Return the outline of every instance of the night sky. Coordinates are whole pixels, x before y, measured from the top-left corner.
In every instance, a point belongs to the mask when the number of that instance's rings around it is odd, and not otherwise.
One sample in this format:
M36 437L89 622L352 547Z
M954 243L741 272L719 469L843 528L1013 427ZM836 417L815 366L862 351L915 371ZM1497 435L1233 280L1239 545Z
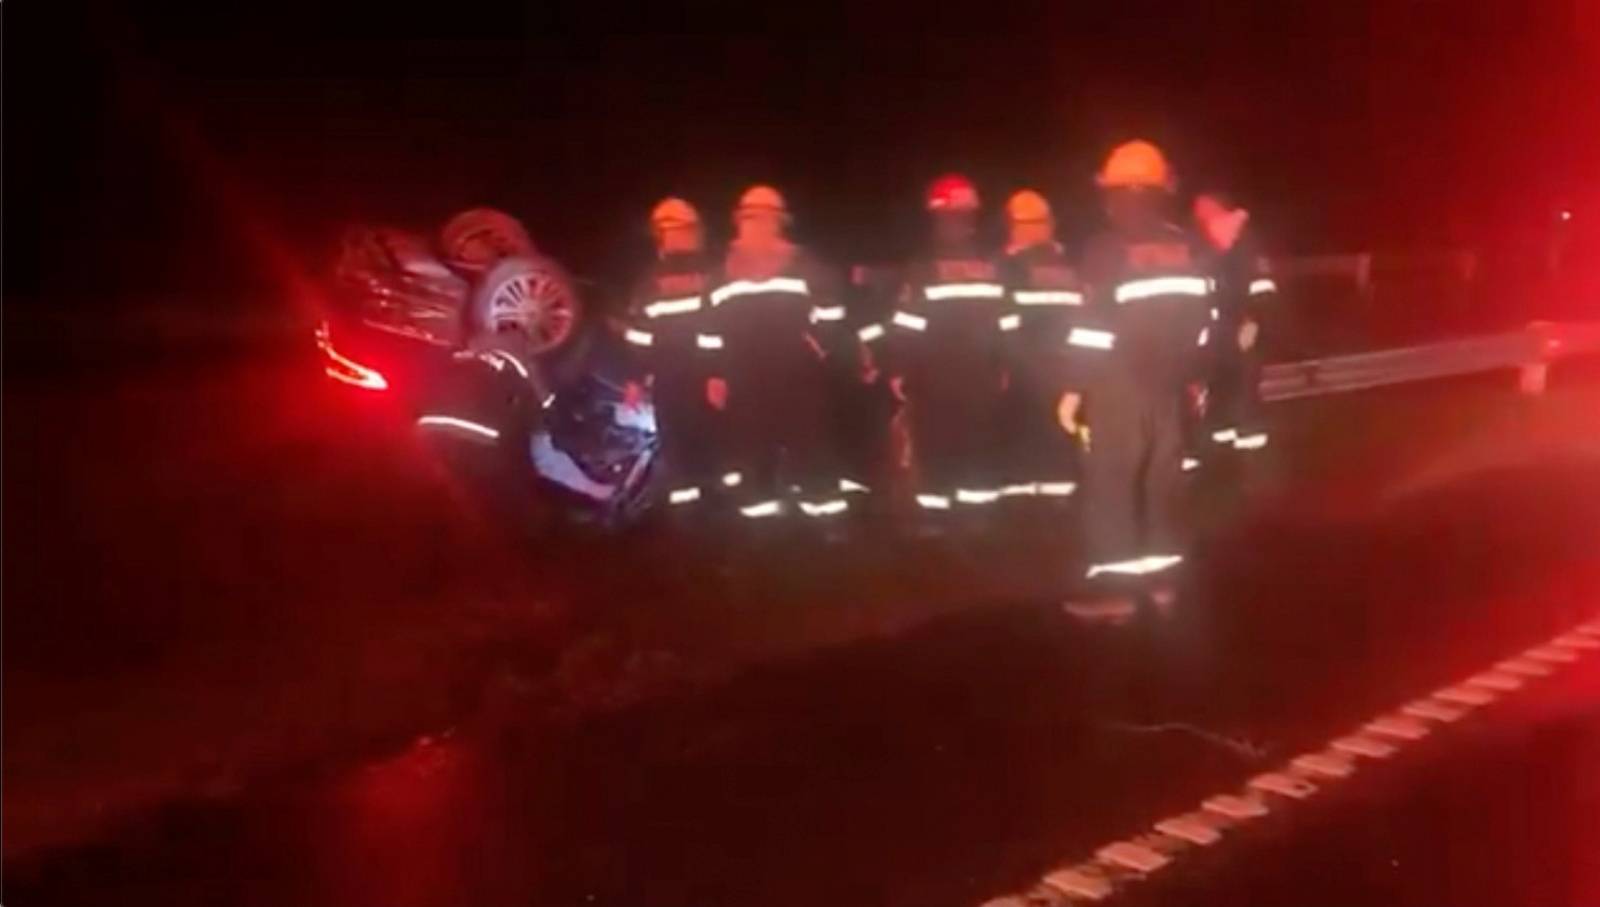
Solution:
M287 257L319 268L340 223L363 218L431 226L455 208L492 203L525 218L539 243L603 283L615 281L644 250L643 212L661 194L682 193L710 212L714 225L744 184L768 180L788 191L803 238L837 261L893 260L915 239L918 195L926 180L949 168L970 172L992 204L1022 185L1039 186L1056 201L1069 237L1088 231L1096 211L1089 176L1110 144L1137 134L1167 145L1189 189L1211 184L1236 190L1284 251L1420 248L1503 239L1593 191L1600 160L1597 17L1583 0L1456 4L1354 2L1058 5L1050 15L1001 15L974 3L941 20L910 4L870 5L870 10L776 7L764 33L731 36L707 30L733 19L614 12L638 34L596 34L602 9L577 16L554 6L408 13L401 4L335 13L270 4L82 6L19 1L5 5L7 303L66 295L101 302L196 289L271 288Z

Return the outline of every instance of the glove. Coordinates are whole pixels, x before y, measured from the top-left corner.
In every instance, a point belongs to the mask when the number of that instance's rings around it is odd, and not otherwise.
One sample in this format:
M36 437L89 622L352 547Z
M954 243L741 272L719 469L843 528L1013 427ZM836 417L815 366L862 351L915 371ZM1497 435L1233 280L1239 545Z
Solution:
M1240 325L1237 337L1240 349L1248 351L1255 345L1259 332L1259 325L1254 320L1246 319Z
M728 386L725 379L718 377L712 377L707 380L706 389L706 398L709 405L718 411L726 409L728 395Z
M1056 411L1058 422L1064 431L1070 435L1077 435L1081 427L1077 419L1082 399L1080 394L1070 391L1062 394L1059 399Z
M904 376L896 375L890 378L889 386L894 399L898 402L903 404L907 401L907 397L904 385Z

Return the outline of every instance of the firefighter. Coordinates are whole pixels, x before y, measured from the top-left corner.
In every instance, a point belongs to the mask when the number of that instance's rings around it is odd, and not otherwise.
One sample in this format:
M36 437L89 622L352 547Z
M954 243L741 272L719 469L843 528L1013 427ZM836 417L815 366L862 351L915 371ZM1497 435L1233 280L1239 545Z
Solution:
M1194 197L1193 214L1199 232L1212 252L1217 286L1214 305L1218 313L1208 404L1208 433L1211 441L1244 453L1264 448L1269 440L1261 414L1260 383L1262 366L1258 343L1260 305L1276 295L1278 288L1249 224L1249 211L1234 204L1226 194L1206 191Z
M940 532L944 515L962 511L977 514L999 499L998 412L1004 380L1001 335L1008 321L1005 292L995 260L982 253L977 242L978 194L968 178L953 173L933 181L924 199L931 229L930 251L908 265L896 307L883 327L894 395L906 404L912 455L916 463L915 501L925 517L922 526Z
M1025 189L1014 194L1004 206L1009 235L1001 270L1011 311L1000 327L1010 340L1011 362L1007 414L1012 446L1009 481L1001 487L1001 496L1032 496L1061 499L1075 491L1073 442L1058 426L1054 403L1063 389L1047 378L1042 380L1038 366L1049 363L1072 325L1081 320L1085 299L1076 271L1055 235L1055 222L1048 201L1036 191Z
M728 432L721 449L720 481L735 494L738 515L749 520L766 520L785 514L830 523L850 509L833 452L827 361L829 351L840 349L831 335L843 331L845 314L836 277L787 236L790 213L783 195L769 186L755 185L743 193L734 212L735 233L707 299L711 307L706 328L696 332L695 343L713 359L713 375L706 386L708 403L725 413Z
M709 293L716 265L705 250L703 226L697 209L680 198L665 198L650 213L650 228L657 256L631 293L625 339L636 348L648 372L667 474L667 504L673 512L699 511L719 487L713 480L708 441L715 427L704 389L709 376L710 357L694 341L705 328L710 312Z
M1173 508L1181 477L1183 407L1190 387L1202 377L1205 351L1214 328L1210 314L1212 281L1201 244L1165 218L1175 180L1161 150L1146 141L1133 141L1113 149L1098 176L1109 228L1089 241L1083 256L1082 275L1090 289L1089 322L1069 330L1064 346L1077 359L1082 393L1069 390L1059 400L1058 415L1062 428L1083 438L1082 512L1087 550L1086 595L1067 603L1069 611L1085 616L1131 611L1142 594L1164 609L1176 598L1172 575L1184 556Z

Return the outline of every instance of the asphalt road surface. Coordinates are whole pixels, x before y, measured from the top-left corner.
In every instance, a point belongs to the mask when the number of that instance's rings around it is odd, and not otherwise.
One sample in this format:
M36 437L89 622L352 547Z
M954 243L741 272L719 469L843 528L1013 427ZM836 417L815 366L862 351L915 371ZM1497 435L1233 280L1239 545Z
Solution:
M1600 452L1593 437L1600 396L1591 377L1573 375L1543 400L1520 399L1499 381L1451 383L1293 405L1277 412L1271 464L1250 499L1200 488L1209 519L1177 608L1120 626L1086 625L1062 613L1059 592L1073 545L1062 513L1003 511L982 537L911 539L886 523L862 525L846 546L783 535L752 547L650 532L613 541L506 533L432 463L393 444L361 401L335 403L294 357L247 366L204 361L107 380L51 374L7 382L5 903L437 905L976 904L1011 893L1070 903L1039 880L1388 713L1600 616ZM1112 870L1116 899L1158 904L1586 904L1600 901L1600 740L1600 658L1575 641L1553 670L1382 758L1350 757L1360 769L1303 801L1268 797L1269 814L1183 852L1146 881Z

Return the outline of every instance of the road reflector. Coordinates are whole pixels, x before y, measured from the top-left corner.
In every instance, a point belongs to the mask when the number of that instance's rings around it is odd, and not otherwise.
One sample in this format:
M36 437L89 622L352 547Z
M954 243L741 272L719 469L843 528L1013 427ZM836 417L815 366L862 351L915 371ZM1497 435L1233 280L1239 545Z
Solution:
M1440 689L1434 692L1433 696L1437 699L1452 703L1473 707L1485 705L1494 701L1498 697L1495 693L1484 688L1464 685L1459 685Z
M1345 778L1354 773L1354 763L1347 758L1337 753L1314 753L1300 756L1291 763L1293 767L1302 771L1332 778Z
M1260 799L1253 797L1242 797L1231 795L1221 795L1205 800L1202 804L1203 810L1234 819L1249 819L1267 815L1268 809Z
M1554 663L1570 663L1578 660L1578 655L1567 649L1548 646L1532 648L1523 653L1523 657Z
M1318 788L1309 782L1290 775L1275 772L1260 775L1250 779L1247 785L1253 789L1272 793L1299 800L1305 799L1317 792Z
M1445 722L1455 722L1467 714L1467 710L1460 707L1436 700L1427 698L1417 700L1403 707L1401 712L1416 717Z
M1097 867L1091 863L1054 870L1042 878L1043 884L1064 894L1092 901L1102 900L1112 895L1113 887L1111 880Z
M1171 863L1171 858L1141 844L1128 841L1122 841L1103 847L1096 852L1096 859L1101 862L1143 873L1153 872Z
M1494 671L1487 671L1468 678L1465 683L1469 685L1499 692L1506 692L1519 689L1524 685L1524 681L1516 675Z
M1600 641L1581 634L1573 633L1568 633L1551 640L1551 645L1569 648L1600 649Z
M1343 752L1370 758L1383 759L1394 755L1397 749L1394 745L1377 738L1361 734L1356 734L1335 740L1332 744L1333 748Z
M1530 677L1541 677L1550 675L1555 670L1548 665L1540 662L1526 659L1514 658L1496 664L1494 670L1505 673L1520 675Z
M1365 725L1363 730L1373 733L1410 741L1418 740L1428 735L1430 731L1428 726L1414 717L1402 715L1390 715L1381 717Z
M1215 843L1221 839L1221 833L1209 823L1204 813L1192 813L1173 817L1158 822L1154 827L1158 832L1202 846L1208 846Z

